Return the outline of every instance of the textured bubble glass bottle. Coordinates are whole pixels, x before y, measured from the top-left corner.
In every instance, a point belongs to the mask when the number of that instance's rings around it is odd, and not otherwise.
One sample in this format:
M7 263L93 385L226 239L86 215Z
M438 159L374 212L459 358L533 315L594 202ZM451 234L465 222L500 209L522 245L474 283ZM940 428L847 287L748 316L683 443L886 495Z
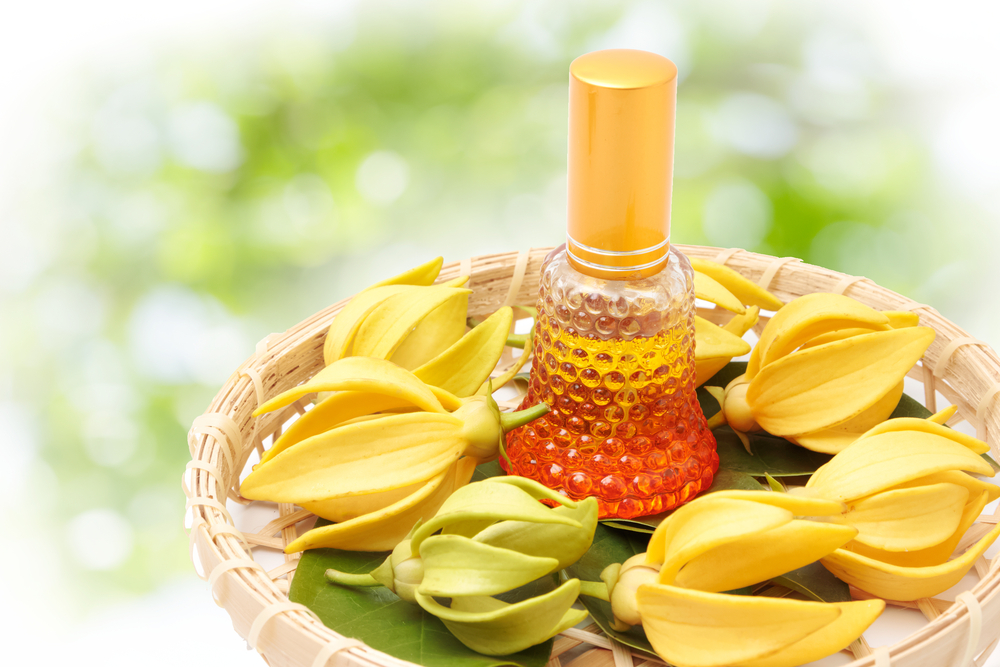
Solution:
M714 440L696 399L693 273L688 260L669 243L677 69L667 58L643 51L616 49L584 54L570 65L567 243L550 254L541 270L533 365L525 406L543 401L552 408L549 414L508 434L506 471L535 479L574 498L597 496L601 517L627 518L660 513L688 501L710 486L718 464Z
M512 464L501 463L509 473L533 478L574 498L597 496L602 517L634 517L662 512L688 501L710 485L718 464L714 438L699 407L695 391L693 279L689 261L672 248L664 269L649 278L633 281L611 281L592 278L573 269L562 246L550 255L542 268L534 344L534 363L525 406L543 401L553 408L548 415L508 435L507 452Z

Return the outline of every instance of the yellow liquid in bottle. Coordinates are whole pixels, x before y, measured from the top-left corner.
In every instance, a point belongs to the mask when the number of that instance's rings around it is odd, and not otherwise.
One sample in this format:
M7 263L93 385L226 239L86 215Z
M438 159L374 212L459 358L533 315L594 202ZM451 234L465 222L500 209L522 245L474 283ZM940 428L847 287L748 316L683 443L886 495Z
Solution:
M531 377L523 408L545 401L552 412L508 434L507 453L512 465L500 460L506 472L532 478L575 499L594 495L598 499L601 518L627 518L655 514L677 507L709 487L719 464L715 443L698 403L695 388L694 331L694 299L690 265L684 257L672 250L668 265L661 274L633 283L600 280L581 275L565 260L565 252L553 254L542 268Z

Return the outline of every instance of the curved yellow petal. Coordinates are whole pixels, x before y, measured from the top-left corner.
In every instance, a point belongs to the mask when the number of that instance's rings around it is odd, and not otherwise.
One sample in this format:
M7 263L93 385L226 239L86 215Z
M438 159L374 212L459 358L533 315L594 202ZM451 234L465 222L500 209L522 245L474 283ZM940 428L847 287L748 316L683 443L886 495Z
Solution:
M745 313L745 307L741 301L721 284L708 275L695 271L694 276L694 287L696 297L715 304L726 310L739 314Z
M840 515L847 507L841 502L818 496L789 493L778 493L766 490L735 490L714 491L712 497L746 500L778 507L789 511L795 516L833 516Z
M661 584L642 584L638 589L636 597L644 631L657 653L675 667L728 667L771 656L808 638L821 656L837 650L822 643L820 631L834 623L844 613L839 606L824 603L765 597L729 595L697 591Z
M300 505L320 517L339 523L343 523L359 517L377 512L411 496L431 482L420 482L387 491L354 495L343 497L305 502Z
M349 391L342 391L334 393L318 403L289 426L265 453L261 458L261 463L267 462L289 447L303 440L328 430L357 417L412 406L411 402L399 397L369 392Z
M905 384L901 381L889 392L868 409L848 421L831 428L801 435L787 436L788 439L805 448L822 453L836 454L854 442L865 432L888 419L901 399Z
M772 294L733 269L712 261L694 258L690 258L693 269L712 278L728 290L743 304L771 311L778 311L785 304Z
M790 667L806 664L846 648L865 632L879 616L885 608L885 602L879 599L834 603L842 612L840 617L819 631L795 643L768 657L746 662L741 667Z
M677 574L686 563L709 550L788 523L794 519L790 511L769 505L731 498L717 498L712 494L698 499L678 510L658 526L648 545L646 562L662 562L659 581L664 584L672 584Z
M833 331L811 338L802 345L802 349L806 349L827 343L871 332L872 329L854 328ZM919 326L919 315L910 311L881 311L881 314L887 317L889 321L889 326L895 329Z
M240 485L241 494L248 499L295 503L389 490L427 480L443 471L459 458L467 443L461 437L462 421L450 414L411 413L385 416L379 419L339 427L302 441L268 462L257 466Z
M944 425L958 410L958 405L951 405L928 417L927 420L935 423Z
M350 353L355 356L372 357L379 359L393 359L401 366L407 361L410 368L415 368L436 355L458 340L465 329L465 311L471 290L438 286L433 286L393 295L378 304L364 319L355 336ZM400 351L400 358L394 359L395 355L404 342L408 341L407 346Z
M855 542L845 545L845 549L884 563L905 567L923 567L939 565L948 561L967 531L976 521L989 501L991 495L987 492L973 493L963 511L962 518L956 530L947 540L926 549L906 552L893 552L877 549Z
M386 285L370 288L360 293L350 300L334 318L327 333L324 343L324 363L328 365L349 355L350 348L357 331L367 316L389 297L401 293L411 292L418 288L407 285Z
M977 559L990 547L1000 534L1000 524L958 558L939 565L924 567L902 567L881 562L841 548L820 561L828 570L843 581L883 599L909 601L935 596L956 585L972 567Z
M467 325L468 295L471 291L448 300L424 316L402 340L387 358L401 366L408 369L415 369L429 362L458 342L466 332ZM379 315L377 309L373 315Z
M923 432L949 439L966 447L976 454L989 453L989 445L981 440L945 426L929 419L909 418L898 418L885 421L873 427L864 433L860 438L868 438L885 433L896 432Z
M901 484L893 488L904 488L927 485L945 483L958 485L968 489L970 502L982 493L987 493L988 503L1000 498L1000 487L993 483L982 480L960 471L950 470L936 473Z
M722 357L728 359L746 354L751 350L751 345L735 334L698 316L695 317L696 341L695 350L696 358L707 359Z
M346 357L327 366L305 383L282 393L266 402L255 410L253 415L257 416L286 406L309 393L331 391L355 391L373 393L399 398L426 411L440 413L445 411L431 389L409 372L388 361L362 357Z
M405 496L376 510L342 522L312 529L288 545L284 552L289 553L315 548L332 548L353 551L384 551L391 550L404 539L417 521L430 519L453 492L470 481L476 465L475 460L466 457L459 460L444 472L427 482L406 488L413 489ZM326 500L301 504L304 508L320 516L328 517L327 507L336 506L336 500ZM369 494L379 496L386 494Z
M815 562L851 541L857 534L857 530L849 526L796 519L786 524L761 532L748 535L739 540L718 546L690 560L677 575L675 582L677 586L709 592L728 591L759 583Z
M951 470L962 470L988 476L993 476L993 470L987 462L964 446L950 439L919 431L885 433L858 440L821 467L811 476L806 486L829 498L849 502L930 474Z
M849 510L844 516L845 521L859 531L856 540L861 544L888 551L910 551L928 548L944 541L955 532L961 521L964 509L969 498L969 491L965 487L947 483L934 484L889 490L852 502Z
M423 264L403 272L395 276L376 283L367 289L369 290L378 287L388 285L404 285L427 286L432 285L439 275L443 262L443 257L437 257Z
M701 386L729 363L735 355L728 356L724 355L720 356L707 357L714 351L708 347L707 341L704 345L699 338L697 332L699 325L705 330L706 324L712 324L706 321L700 324L696 315L696 337L695 341L696 361L696 386ZM759 321L760 307L752 306L747 308L743 315L735 315L721 328L725 331L741 338ZM705 357L698 356L700 351Z
M443 352L414 370L413 374L426 383L439 387L459 397L472 396L486 380L495 367L503 351L513 320L513 310L505 306L494 313Z
M751 381L746 398L759 425L773 435L795 435L817 431L848 421L868 409L896 387L934 339L934 330L918 327L872 333L797 352L766 365Z
M890 329L887 316L849 297L827 293L811 293L798 298L787 304L773 316L764 329L757 345L758 354L748 364L747 375L751 379L769 364L789 354L814 337L839 329L852 328L862 328L874 330L885 330Z

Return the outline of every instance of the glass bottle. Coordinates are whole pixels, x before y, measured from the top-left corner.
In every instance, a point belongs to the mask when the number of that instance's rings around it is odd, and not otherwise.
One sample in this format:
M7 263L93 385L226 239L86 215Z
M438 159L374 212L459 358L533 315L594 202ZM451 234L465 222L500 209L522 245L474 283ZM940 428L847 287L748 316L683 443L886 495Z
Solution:
M533 365L525 405L545 401L551 413L508 434L506 472L532 478L573 498L598 497L601 518L627 518L655 514L677 507L708 488L719 465L715 442L696 398L694 347L695 340L693 271L686 257L668 243L677 69L664 57L636 50L604 50L580 56L570 67L569 210L566 243L548 256L541 270Z

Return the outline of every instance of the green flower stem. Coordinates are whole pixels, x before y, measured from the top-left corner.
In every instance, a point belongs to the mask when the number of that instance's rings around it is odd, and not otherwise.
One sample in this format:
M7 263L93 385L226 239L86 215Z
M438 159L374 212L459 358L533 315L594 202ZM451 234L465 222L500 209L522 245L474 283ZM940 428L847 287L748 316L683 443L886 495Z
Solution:
M325 573L326 578L331 582L346 586L365 587L381 586L382 584L376 580L369 573L361 574L353 574L342 572L332 569L327 569Z
M507 338L505 344L508 347L524 349L529 338L529 334L510 334Z
M726 425L726 421L724 415L724 414L721 410L707 420L707 426L710 430L714 430L722 426Z
M603 582L596 582L584 581L580 580L580 595L597 598L605 601L610 602L610 598L607 584Z
M505 434L518 427L526 424L548 413L551 409L546 403L542 402L524 410L511 413L502 413L500 417L501 428Z

